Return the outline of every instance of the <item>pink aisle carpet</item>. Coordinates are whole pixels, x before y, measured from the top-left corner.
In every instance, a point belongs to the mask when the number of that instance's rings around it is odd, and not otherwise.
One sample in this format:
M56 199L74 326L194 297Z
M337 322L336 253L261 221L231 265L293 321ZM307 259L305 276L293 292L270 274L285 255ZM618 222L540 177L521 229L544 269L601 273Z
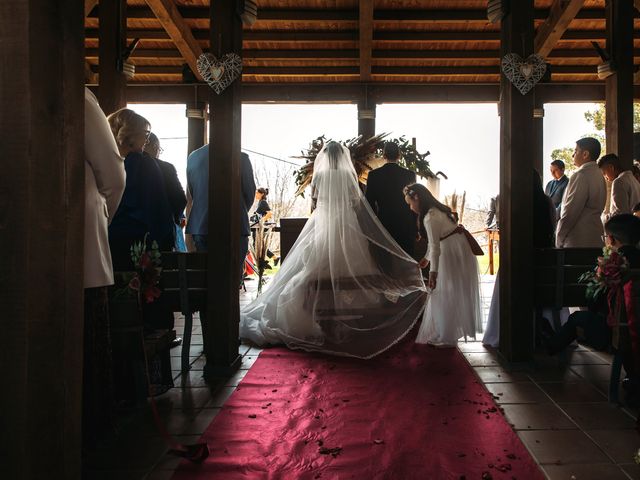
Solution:
M436 349L407 340L373 360L364 361L274 348L263 351L244 379L203 435L212 453L200 466L183 462L174 475L175 480L210 479L232 480L241 479L337 479L460 480L505 479L536 480L544 477L458 349Z

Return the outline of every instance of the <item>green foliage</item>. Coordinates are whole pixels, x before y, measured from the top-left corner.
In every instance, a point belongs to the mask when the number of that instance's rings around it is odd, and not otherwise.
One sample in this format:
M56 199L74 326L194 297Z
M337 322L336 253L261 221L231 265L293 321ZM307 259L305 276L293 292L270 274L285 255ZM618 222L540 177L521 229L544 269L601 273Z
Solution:
M397 144L400 150L401 158L398 163L408 169L425 178L436 177L431 170L427 158L431 152L419 153L412 143L403 136L392 139L386 139L389 133L384 133L368 138L361 136L338 142L349 149L359 182L366 183L367 174L372 168L371 161L382 156L384 144L388 141ZM295 181L298 188L297 195L303 196L305 188L311 183L313 172L313 166L316 156L329 140L323 135L311 141L308 149L296 158L306 159L307 163L294 172Z
M593 111L588 111L584 113L584 116L587 121L591 122L596 130L600 132L604 132L605 128L605 122L606 118L605 105L604 103L600 103L597 108ZM640 131L640 104L634 103L633 114L633 118L634 132Z

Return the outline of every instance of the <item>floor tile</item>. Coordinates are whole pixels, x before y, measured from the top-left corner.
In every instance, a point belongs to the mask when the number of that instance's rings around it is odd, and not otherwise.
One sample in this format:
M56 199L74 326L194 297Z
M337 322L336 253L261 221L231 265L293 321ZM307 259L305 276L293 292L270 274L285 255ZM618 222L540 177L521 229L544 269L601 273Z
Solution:
M620 465L620 468L632 479L640 479L640 465L639 465L635 463L630 463L628 464L624 464Z
M593 465L587 464L585 465L545 465L543 468L549 479L550 480L628 480L627 475L617 465L609 464L601 464Z
M581 381L580 377L570 369L555 366L552 368L547 367L545 368L541 368L528 374L529 378L537 382L572 382Z
M472 353L486 353L491 351L485 347L480 341L475 342L469 342L465 343L460 341L457 346L461 352Z
M606 402L607 398L592 385L585 381L570 383L539 383L539 385L556 403L569 403Z
M153 469L156 470L175 470L183 459L183 458L176 455L165 453L156 464ZM173 439L179 444L188 445L192 444L197 443L201 436L202 435L173 435Z
M170 357L171 366L172 370L180 370L182 365L181 362L181 357L177 356L173 356L175 357ZM192 369L194 369L194 362L200 358L200 356L192 356L188 358Z
M600 447L609 455L613 458L616 463L630 463L634 461L634 456L640 445L640 437L635 430L591 430L587 432Z
M518 435L538 462L544 464L610 463L610 460L598 446L582 432L578 430L558 430L554 431L543 430L539 431L519 431Z
M195 357L199 356L203 354L203 345L195 345L191 344L189 351L189 355ZM181 357L182 353L182 346L170 349L170 357Z
M496 355L492 353L464 353L465 357L471 366L500 366Z
M84 478L92 480L143 480L147 474L147 470L91 470L84 472L83 477Z
M572 365L601 364L602 365L610 364L611 361L593 352L574 351L570 356L569 363Z
M176 386L187 388L188 387L207 387L208 385L203 376L203 371L199 370L190 370L181 376L179 384L176 384Z
M245 377L249 370L238 370L236 373L229 378L225 380L224 385L225 386L234 386L232 387L238 386L244 377Z
M549 402L549 398L532 382L520 382L516 383L503 383L485 384L486 387L494 396L495 401L500 404L519 403L542 403Z
M487 383L497 383L510 382L527 381L527 376L521 372L509 372L501 367L472 367L482 382Z
M181 435L201 435L208 427L220 410L219 408L206 408L190 413L185 413L178 411L173 412L165 421L165 425L170 434Z
M206 405L209 407L222 407L226 401L232 394L235 391L235 387L226 387L226 386L219 389L209 401Z
M175 409L190 410L201 408L210 402L214 395L211 389L207 387L183 388L176 387L170 390L167 393L155 398L160 408L166 408L170 407Z
M555 405L550 403L544 404L506 404L502 406L506 418L513 427L518 430L548 430L571 429L577 429L576 424Z
M619 407L611 405L608 403L599 403L595 404L564 404L560 406L579 426L582 430L607 429L631 429L635 428L635 420ZM640 435L637 442L640 444Z
M255 362L258 358L258 355L250 355L246 355L242 357L242 362L240 368L241 369L246 370L251 368L251 367Z
M585 379L589 381L594 383L599 382L609 382L610 375L611 369L610 365L573 365L569 368L573 371ZM621 378L624 378L624 372L621 376Z

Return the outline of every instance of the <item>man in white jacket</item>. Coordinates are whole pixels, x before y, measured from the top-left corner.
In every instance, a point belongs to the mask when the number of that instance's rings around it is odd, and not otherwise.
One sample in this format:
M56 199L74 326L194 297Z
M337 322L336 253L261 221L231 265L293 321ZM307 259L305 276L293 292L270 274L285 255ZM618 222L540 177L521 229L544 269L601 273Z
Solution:
M638 182L630 170L623 170L618 156L614 154L607 154L598 161L598 165L603 175L608 181L612 182L611 189L611 199L609 212L602 215L602 222L605 223L612 217L619 214L629 214L633 213L633 209L640 201L640 182Z
M578 168L571 177L564 193L562 203L560 216L556 232L556 244L557 248L582 247L603 247L603 227L601 217L606 201L606 186L605 181L596 163L601 151L601 146L597 138L587 137L577 141L573 156L574 162Z

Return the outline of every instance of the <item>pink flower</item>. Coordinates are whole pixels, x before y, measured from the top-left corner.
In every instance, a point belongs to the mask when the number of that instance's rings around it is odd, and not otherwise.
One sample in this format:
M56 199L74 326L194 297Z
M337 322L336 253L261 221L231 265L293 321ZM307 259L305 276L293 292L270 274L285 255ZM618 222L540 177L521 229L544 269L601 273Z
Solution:
M148 252L144 252L141 256L139 261L140 265L143 270L149 267L152 263L151 258Z

